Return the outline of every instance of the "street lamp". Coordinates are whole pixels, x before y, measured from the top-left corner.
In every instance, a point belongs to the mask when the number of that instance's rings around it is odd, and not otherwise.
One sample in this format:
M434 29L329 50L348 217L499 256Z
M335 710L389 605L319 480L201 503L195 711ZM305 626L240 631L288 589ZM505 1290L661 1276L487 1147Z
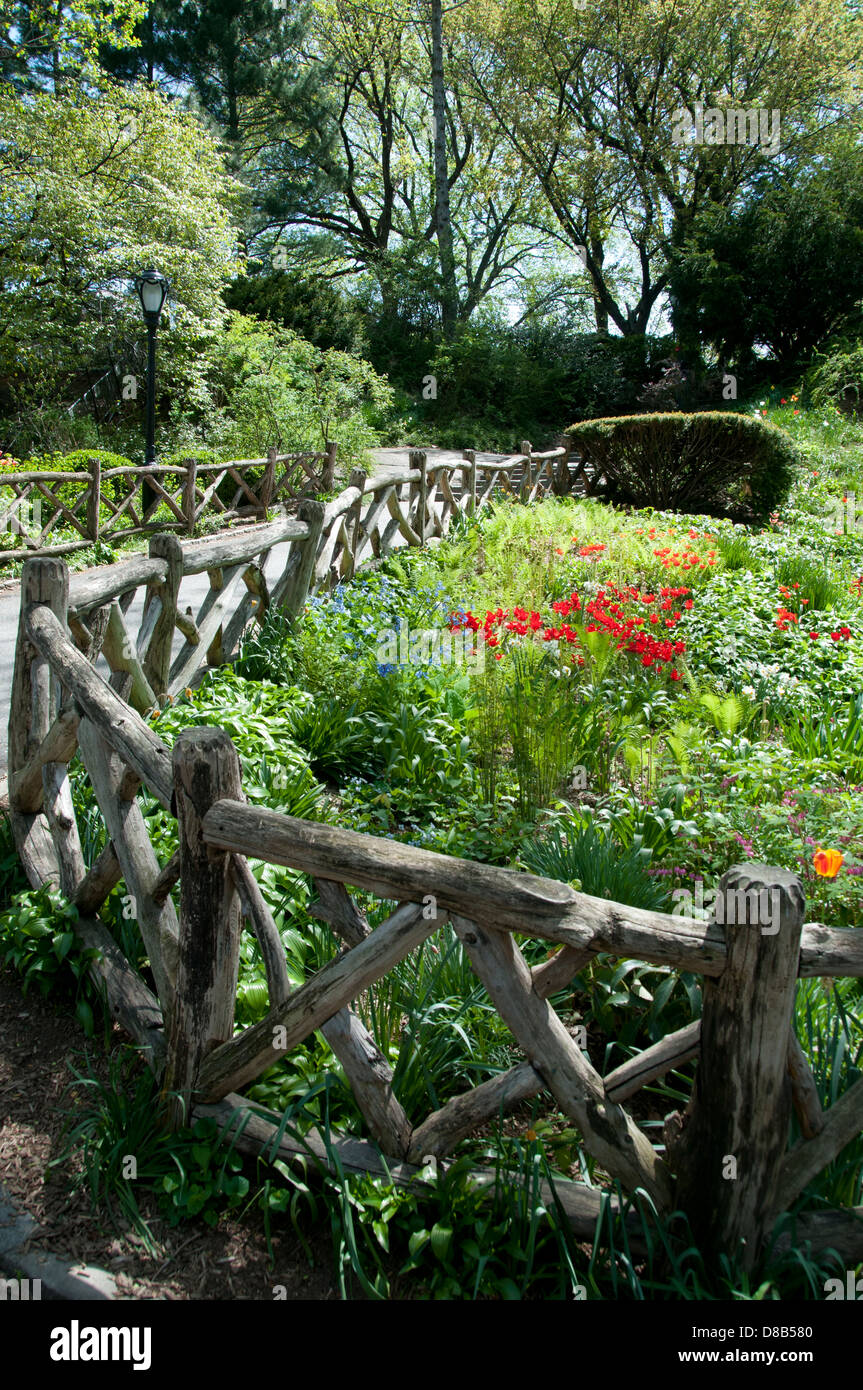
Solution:
M170 286L166 278L153 268L148 266L135 280L135 288L139 298L148 334L148 355L145 466L155 462L155 382L156 360L156 332L160 316L167 298ZM142 520L156 496L145 480L142 489Z

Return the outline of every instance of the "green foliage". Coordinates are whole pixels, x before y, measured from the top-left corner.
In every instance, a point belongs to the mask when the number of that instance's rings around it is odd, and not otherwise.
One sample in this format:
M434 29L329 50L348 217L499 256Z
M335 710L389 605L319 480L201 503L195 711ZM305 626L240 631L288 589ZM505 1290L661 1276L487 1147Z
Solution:
M778 428L763 421L734 413L708 412L689 414L671 413L590 420L574 426L568 432L573 449L589 458L596 472L605 474L610 495L619 501L662 508L673 507L710 512L730 508L764 514L776 508L787 496L800 457L790 439Z
M77 921L77 909L66 901L58 891L50 886L18 893L7 909L0 914L0 959L22 976L22 992L26 993L34 985L43 998L54 992L64 993L74 1000L74 1015L89 1037L94 1031L93 1003L99 1002L99 994L87 975L88 965L99 953L82 945L72 925Z
M135 1052L113 1054L108 1061L106 1080L99 1077L88 1057L84 1072L69 1062L74 1078L64 1094L77 1093L77 1103L66 1115L62 1150L49 1166L67 1169L75 1159L70 1189L73 1194L84 1187L94 1210L107 1210L118 1229L130 1224L151 1254L158 1253L158 1245L141 1203L145 1193L170 1226L185 1218L200 1216L208 1225L216 1225L220 1211L238 1206L249 1193L249 1181L242 1173L239 1155L220 1146L216 1121L202 1120L173 1133L158 1125L162 1102L158 1080L142 1066Z
M437 443L457 447L495 448L508 452L519 447L522 438L545 442L558 435L564 420L598 414L636 408L636 399L650 365L660 351L659 341L637 335L616 338L577 331L574 326L541 322L513 328L500 318L462 326L453 338L437 344L426 370L437 379L437 399L427 402L420 400L417 407L421 427L430 429ZM396 361L390 369L392 380L419 395L419 379L400 370Z
M815 407L835 405L858 416L863 415L863 322L858 314L857 322L846 331L821 344L805 377L805 384Z
M221 286L235 265L235 234L230 221L237 187L225 174L215 141L183 107L146 88L110 88L35 92L22 99L7 89L0 99L0 121L3 127L4 234L0 248L0 275L6 288L0 340L0 372L7 394L6 414L18 412L23 425L32 400L67 400L73 379L84 368L103 371L122 343L140 339L140 308L128 278L145 264L156 263L172 284L168 313L161 335L159 392L183 399L185 413L199 406L201 352L222 323ZM8 443L20 454L28 452L30 441L21 435Z
M659 884L646 873L653 851L641 843L641 837L636 834L631 845L623 849L607 831L603 831L591 821L555 824L541 837L523 847L521 857L528 868L543 876L574 884L587 894L650 910L662 910L665 906L665 893Z
M323 450L331 439L338 440L340 461L355 460L377 440L374 418L387 410L392 396L388 384L364 360L333 348L322 350L286 329L233 313L227 329L213 346L210 362L210 377L219 412L211 427L223 450L240 457L261 457L272 447L283 453L303 449Z
M789 172L761 190L753 190L738 208L708 202L696 219L684 250L675 255L671 296L676 305L675 323L681 331L694 322L701 342L715 347L722 361L750 375L756 368L755 344L767 344L776 363L776 375L798 372L854 307L863 270L863 160L857 150L853 172L847 158L803 176ZM842 350L837 342L831 365L825 362L812 384L831 397L839 385L834 376Z

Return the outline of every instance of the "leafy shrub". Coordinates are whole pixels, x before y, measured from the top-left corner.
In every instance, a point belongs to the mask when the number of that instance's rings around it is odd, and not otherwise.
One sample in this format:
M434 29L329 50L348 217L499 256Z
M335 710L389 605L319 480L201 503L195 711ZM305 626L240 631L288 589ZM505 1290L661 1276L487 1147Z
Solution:
M812 402L816 406L835 404L841 410L863 416L863 317L857 335L850 334L832 339L816 357L805 378L805 384Z
M509 451L527 436L536 444L557 436L561 414L570 412L575 401L580 415L635 409L638 391L655 353L660 351L657 340L640 337L615 338L574 332L563 324L531 324L515 329L502 322L465 325L453 339L440 343L427 369L437 380L438 399L421 406L421 420L432 428L436 443L458 447L471 446ZM412 388L419 397L420 379Z
M778 507L788 494L799 457L790 439L778 428L762 420L730 412L702 412L690 414L671 412L590 420L572 426L568 432L573 450L587 457L595 469L605 476L608 494L621 502L662 508L677 507L708 512L734 510L764 514Z
M22 993L34 985L44 999L57 988L74 994L76 1017L88 1036L92 1036L94 1029L93 1009L87 995L96 1001L97 993L87 977L88 964L98 953L82 946L72 927L78 916L77 909L65 901L58 891L47 885L35 890L28 890L17 895L8 909L0 915L0 960L17 971L23 979Z
M322 450L329 439L337 439L342 462L358 457L377 440L375 416L388 410L392 395L389 385L365 360L335 349L321 350L288 330L234 313L229 326L214 345L210 369L211 387L219 409L210 426L224 456L261 458L271 446L282 452L307 449Z

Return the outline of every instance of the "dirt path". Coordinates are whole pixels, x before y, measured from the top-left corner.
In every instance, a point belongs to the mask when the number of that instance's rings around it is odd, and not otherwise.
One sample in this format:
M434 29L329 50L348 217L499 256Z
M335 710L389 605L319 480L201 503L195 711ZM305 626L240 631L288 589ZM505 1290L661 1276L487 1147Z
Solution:
M40 1224L28 1247L108 1270L116 1279L121 1297L133 1299L237 1299L274 1300L276 1286L284 1285L288 1299L336 1300L340 1297L334 1271L332 1239L326 1224L307 1234L315 1264L311 1265L286 1216L273 1216L273 1261L270 1265L261 1214L253 1210L241 1221L231 1214L212 1229L201 1220L186 1221L170 1229L159 1216L154 1202L142 1195L141 1205L161 1243L158 1255L149 1255L136 1233L114 1229L107 1212L94 1217L83 1189L69 1201L65 1170L47 1167L62 1150L64 1112L72 1107L74 1098L64 1092L73 1078L68 1062L85 1071L85 1049L90 1059L90 1074L106 1080L109 1072L101 1038L88 1041L70 1014L69 1006L22 994L18 978L0 967L0 1183ZM111 1049L123 1049L122 1035L115 1027Z

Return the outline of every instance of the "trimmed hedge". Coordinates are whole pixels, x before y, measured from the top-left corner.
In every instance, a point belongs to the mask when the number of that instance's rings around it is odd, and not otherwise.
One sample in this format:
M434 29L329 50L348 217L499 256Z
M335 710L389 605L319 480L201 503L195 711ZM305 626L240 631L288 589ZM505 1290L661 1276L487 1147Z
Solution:
M786 499L800 455L783 430L756 417L729 412L662 413L595 419L575 424L566 432L573 452L587 458L597 474L605 474L605 494L614 500L634 505L747 515L764 515L775 509Z

